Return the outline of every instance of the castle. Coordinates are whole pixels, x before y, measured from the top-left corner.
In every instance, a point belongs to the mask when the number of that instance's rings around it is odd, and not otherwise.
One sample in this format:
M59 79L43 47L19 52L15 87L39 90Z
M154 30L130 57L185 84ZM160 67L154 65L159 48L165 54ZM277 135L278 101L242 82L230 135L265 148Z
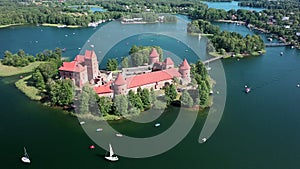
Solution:
M85 55L77 55L73 61L69 62L63 62L63 65L59 69L60 74L62 79L71 79L77 87L81 88L84 84L88 83L92 84L96 93L100 96L104 96L113 98L116 95L127 94L129 90L136 92L139 87L157 90L161 89L165 86L171 84L174 78L175 77L179 79L181 84L185 85L190 83L191 80L190 75L190 65L185 58L178 68L175 68L174 63L171 58L167 58L162 62L159 61L159 55L156 49L153 48L149 56L149 62L146 66L142 66L129 68L123 68L115 77L112 72L100 70L98 68L98 62L97 57L94 51L86 50Z

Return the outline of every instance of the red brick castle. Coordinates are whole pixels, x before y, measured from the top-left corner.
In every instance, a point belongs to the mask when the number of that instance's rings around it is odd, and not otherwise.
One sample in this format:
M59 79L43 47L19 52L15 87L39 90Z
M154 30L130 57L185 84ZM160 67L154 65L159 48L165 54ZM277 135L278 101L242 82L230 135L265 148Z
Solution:
M159 55L156 49L153 48L149 56L149 61L148 65L130 68L123 68L115 77L112 72L104 71L98 69L98 62L97 57L94 51L87 50L84 55L77 55L72 62L63 62L63 65L59 69L60 74L62 79L71 79L77 87L81 88L83 85L88 83L93 85L94 89L99 96L105 96L113 98L115 94L116 95L123 94L127 94L129 90L136 91L139 87L157 90L162 89L166 85L173 83L173 78L175 77L179 79L182 85L183 83L185 85L191 82L190 75L190 65L185 58L179 66L179 68L175 68L174 63L171 58L167 58L162 62L159 61Z

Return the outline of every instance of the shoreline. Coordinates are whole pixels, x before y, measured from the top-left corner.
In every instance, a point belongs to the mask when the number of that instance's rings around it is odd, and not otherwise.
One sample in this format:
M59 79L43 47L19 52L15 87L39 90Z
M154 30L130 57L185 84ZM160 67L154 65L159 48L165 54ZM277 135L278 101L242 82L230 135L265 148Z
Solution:
M215 20L215 22L229 23L234 23L242 25L246 25L246 22L242 21L238 21L228 20Z
M188 33L189 35L194 36L200 36L207 37L212 36L215 34L211 34L197 33Z
M8 24L6 25L0 25L0 30L2 28L6 28L14 26L26 25L24 24Z
M44 23L40 25L43 26L54 27L63 28L80 28L83 26L77 25L70 25L56 24L55 24Z

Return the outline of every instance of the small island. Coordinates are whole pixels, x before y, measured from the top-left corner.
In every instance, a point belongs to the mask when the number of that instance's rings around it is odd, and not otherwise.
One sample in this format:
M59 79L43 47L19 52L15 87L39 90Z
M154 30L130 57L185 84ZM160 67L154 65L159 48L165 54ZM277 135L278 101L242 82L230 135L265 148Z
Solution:
M265 46L263 41L260 36L256 35L247 35L244 37L240 34L235 32L221 31L219 27L212 24L208 21L200 20L194 20L188 24L187 32L193 34L200 34L198 35L204 34L211 35L209 37L210 41L208 42L207 49L211 55L216 56L232 57L256 56L265 53Z

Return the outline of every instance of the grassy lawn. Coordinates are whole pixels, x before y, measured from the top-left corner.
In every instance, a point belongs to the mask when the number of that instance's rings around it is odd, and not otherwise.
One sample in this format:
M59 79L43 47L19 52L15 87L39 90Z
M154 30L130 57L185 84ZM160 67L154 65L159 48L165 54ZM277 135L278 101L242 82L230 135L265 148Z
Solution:
M19 80L15 83L16 87L32 100L40 100L41 98L40 94L39 96L40 91L35 87L30 85L30 81L31 75L30 75L28 76L27 76Z
M31 63L27 66L23 67L16 67L3 65L0 61L0 76L3 77L15 75L28 73L33 71L34 69L35 68L41 64L42 63L46 63L44 62L37 62L39 61Z

